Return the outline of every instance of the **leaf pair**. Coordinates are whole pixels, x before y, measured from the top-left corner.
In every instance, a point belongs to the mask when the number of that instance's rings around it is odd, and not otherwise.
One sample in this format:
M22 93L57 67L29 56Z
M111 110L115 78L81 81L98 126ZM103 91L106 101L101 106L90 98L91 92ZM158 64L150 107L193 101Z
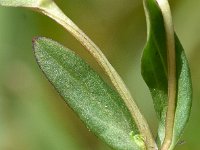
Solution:
M11 6L31 7L42 12L55 20L63 26L70 32L89 50L96 60L108 74L116 90L113 89L102 80L101 78L88 64L72 51L49 39L45 38L38 38L34 39L34 50L37 61L40 67L48 79L70 107L74 110L89 129L113 148L121 150L126 150L157 149L153 142L151 134L145 121L139 111L130 97L129 93L118 75L98 48L83 34L79 30L72 22L59 11L57 7L48 7L51 6L56 6L52 0L0 0L0 5ZM160 148L165 136L165 125L168 96L168 75L166 39L165 24L163 20L163 16L155 0L144 0L144 5L147 13L148 33L148 40L142 58L142 74L145 81L150 89L159 121L159 126L157 140L157 144ZM182 47L176 36L175 44L176 48L177 94L175 118L172 143L170 149L173 149L182 133L189 116L191 101L191 93L192 93L190 76L188 64ZM70 25L74 27L73 29Z

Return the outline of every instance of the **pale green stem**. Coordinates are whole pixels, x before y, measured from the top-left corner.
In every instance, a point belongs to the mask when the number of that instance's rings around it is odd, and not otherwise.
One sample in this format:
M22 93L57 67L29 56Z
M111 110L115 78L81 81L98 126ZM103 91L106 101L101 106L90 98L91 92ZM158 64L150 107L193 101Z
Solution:
M90 40L86 34L82 31L58 8L56 4L52 1L51 3L45 3L45 5L40 5L39 10L39 12L41 12L46 15L50 17L61 25L75 37L90 53L95 59L98 63L103 69L109 77L114 86L119 93L122 98L123 99L131 114L136 123L142 137L143 136L144 137L144 141L148 150L156 150L157 146L152 135L148 125L146 121L133 99L130 93L126 87L122 79L121 78L112 66L98 47Z
M161 10L163 17L166 35L167 52L168 72L168 101L166 117L165 132L165 136L164 141L162 145L161 150L169 150L170 147L172 142L173 136L173 131L175 115L176 97L176 73L176 56L175 47L174 30L173 23L171 15L170 7L168 1L169 0L157 0L158 5Z

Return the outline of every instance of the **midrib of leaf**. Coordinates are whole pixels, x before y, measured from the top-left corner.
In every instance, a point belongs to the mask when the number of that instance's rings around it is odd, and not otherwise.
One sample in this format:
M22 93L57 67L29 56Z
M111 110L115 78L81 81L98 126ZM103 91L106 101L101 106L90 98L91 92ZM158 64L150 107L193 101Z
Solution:
M162 56L158 45L157 40L156 41L154 36L152 36L154 42L157 49L157 51L161 60L164 70L166 78L167 78L168 74L167 76L167 68L165 64L165 62Z
M170 147L172 142L174 126L175 114L176 105L177 91L176 87L177 89L176 68L176 57L174 31L172 17L170 7L168 1L169 0L157 0L157 2L163 16L164 25L165 29L166 36L167 50L167 54L168 74L168 101L166 117L165 130L165 136L164 141L162 145L161 150L168 150Z
M154 36L152 36L153 42L155 43L157 52L158 52L160 58L163 65L164 70L166 78L167 78L167 72L164 61L163 57L161 55L158 45L157 41L156 41ZM154 78L155 80L157 85L160 85L158 80L159 79L155 77L157 76L155 68L152 61L154 60L150 59L151 65L152 67L150 68L153 68L154 72L153 70Z
M151 38L152 38L154 43L155 43L156 49L159 54L159 56L162 61L161 61L164 67L163 66L165 74L165 75L167 79L167 74L166 67L164 66L166 66L164 62L164 60L160 53L160 49L159 49L157 41L156 41L154 36L151 36ZM154 70L153 73L154 77L153 75L156 84L158 88L160 86L159 82L160 84L160 82L158 78L157 77L156 71L154 65L153 66L153 61L154 60L150 59L151 68ZM163 113L163 109L162 111L158 110L160 111L156 111L157 115L160 117L158 118L161 118ZM162 96L159 92L159 96L161 100ZM161 114L158 114L157 112L161 112ZM151 92L154 92L152 89ZM162 104L159 105L162 107ZM149 41L150 39L150 38L148 39Z

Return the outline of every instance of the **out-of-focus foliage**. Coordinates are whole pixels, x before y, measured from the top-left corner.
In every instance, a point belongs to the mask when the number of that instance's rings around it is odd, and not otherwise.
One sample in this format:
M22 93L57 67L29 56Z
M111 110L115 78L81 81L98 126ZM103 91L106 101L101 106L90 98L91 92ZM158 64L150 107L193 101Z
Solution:
M16 8L6 8L0 7L0 18L1 22L0 27L0 149L5 150L50 150L61 149L80 150L106 150L110 149L99 141L95 136L91 134L72 111L68 108L45 78L39 69L34 59L32 50L31 41L32 37L40 35L48 37L60 42L79 53L83 58L87 58L89 63L100 72L101 71L77 41L67 33L58 25L46 17L26 9ZM146 40L146 26L144 13L142 5L142 1L138 0L74 0L55 0L68 16L84 31L91 37L102 50L127 84L134 97L140 106L155 132L157 124L151 98L148 90L140 74L140 59L143 47ZM199 25L200 21L200 1L192 0L171 0L172 12L174 17L175 29L188 56L191 68L191 72L193 81L194 96L193 107L191 117L182 140L186 139L185 144L177 146L177 150L199 149L200 130L198 130L200 123L199 113L200 97L200 78L199 59L200 53L199 48L200 44L200 29Z

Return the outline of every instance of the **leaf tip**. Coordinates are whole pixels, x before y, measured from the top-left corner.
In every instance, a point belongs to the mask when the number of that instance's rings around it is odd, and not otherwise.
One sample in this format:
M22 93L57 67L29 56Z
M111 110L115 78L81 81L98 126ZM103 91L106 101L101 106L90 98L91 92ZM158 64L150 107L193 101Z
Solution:
M36 37L32 38L32 44L34 53L35 52L37 44L38 44L39 40L40 40L44 37Z
M36 59L37 63L39 62L38 57L39 52L40 54L40 48L41 50L40 45L41 42L40 41L45 38L43 37L38 37L40 36L32 38L32 47L33 53Z
M32 41L33 45L42 37L35 37L31 39L33 40Z

